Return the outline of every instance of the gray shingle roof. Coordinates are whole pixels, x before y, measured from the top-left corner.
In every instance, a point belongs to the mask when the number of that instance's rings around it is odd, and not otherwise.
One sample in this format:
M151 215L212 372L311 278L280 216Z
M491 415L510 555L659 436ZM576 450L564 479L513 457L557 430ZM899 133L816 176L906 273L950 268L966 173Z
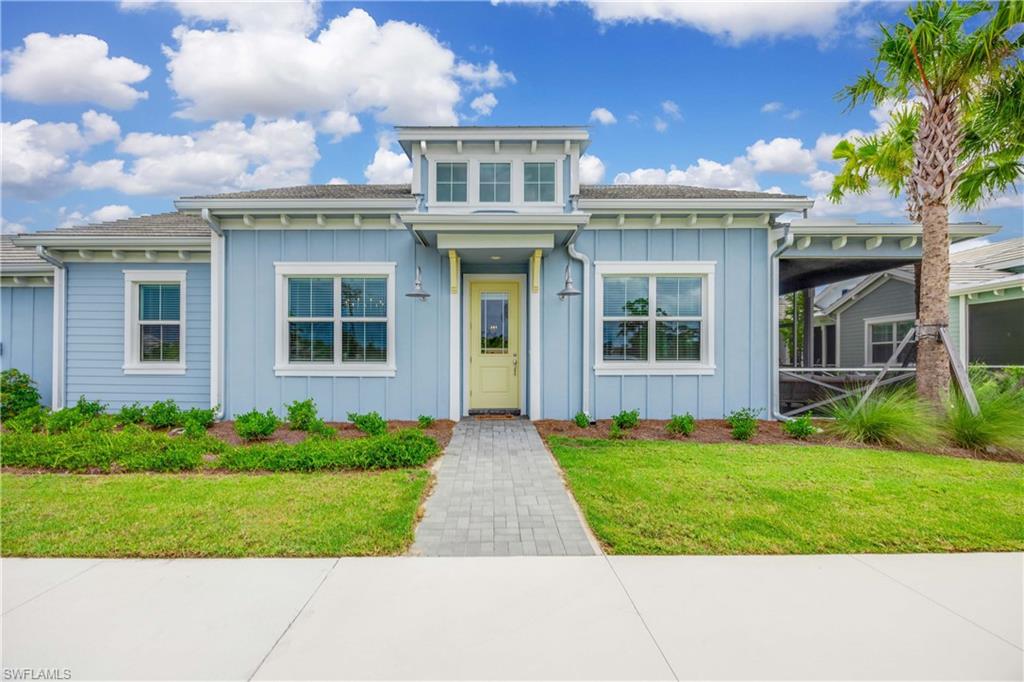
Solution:
M774 199L807 198L801 195L794 195L697 187L681 185L618 184L614 185L580 185L580 195L581 199Z
M951 263L969 265L983 268L1001 270L1024 267L1024 237L1009 239L956 252L951 254Z
M353 199L412 199L410 186L406 184L328 184L326 185L307 185L239 192L233 192L210 195L182 197L186 199Z
M68 236L73 235L106 237L127 237L144 235L148 237L205 237L210 235L210 229L200 216L173 212L139 216L126 219L100 223L69 227L33 233L35 235Z
M13 242L10 236L2 236L0 239L0 267L18 265L38 265L45 268L47 264L42 259L37 256L33 247L26 247L16 246Z

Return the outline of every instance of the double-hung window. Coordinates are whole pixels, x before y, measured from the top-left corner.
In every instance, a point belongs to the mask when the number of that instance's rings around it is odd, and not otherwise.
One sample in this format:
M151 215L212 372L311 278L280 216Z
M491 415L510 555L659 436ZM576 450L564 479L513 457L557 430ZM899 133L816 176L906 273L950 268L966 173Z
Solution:
M185 372L185 271L151 270L124 271L125 285L125 319L123 372L131 374L175 374Z
M394 281L395 265L391 263L276 263L277 291L277 342L275 372L280 376L395 376L394 354L395 333L394 326Z
M436 179L435 188L436 202L467 202L467 163L439 162L436 166Z
M481 162L479 166L479 201L484 202L509 202L511 194L511 163L499 163Z
M551 162L525 162L523 166L524 190L524 202L553 202L555 198L555 164Z
M596 366L597 374L708 374L714 372L714 306L713 302L714 262L597 262L596 266L597 280L598 338L602 340Z
M889 318L870 318L865 320L866 328L866 365L882 365L889 361L899 344L910 330L914 327L914 319L903 318ZM897 359L898 363L912 365L916 363L916 344L909 342Z

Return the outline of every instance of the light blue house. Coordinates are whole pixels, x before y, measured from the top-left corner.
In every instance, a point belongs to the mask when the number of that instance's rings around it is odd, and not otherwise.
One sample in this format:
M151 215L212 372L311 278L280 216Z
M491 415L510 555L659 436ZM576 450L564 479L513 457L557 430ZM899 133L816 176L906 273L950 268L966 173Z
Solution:
M52 266L52 401L59 406L84 395L112 405L172 398L185 406L220 405L227 419L254 408L279 410L290 400L313 397L326 418L343 421L349 411L378 411L389 419L413 419L422 414L456 419L476 411L517 411L532 418L569 418L581 410L598 419L633 407L651 419L686 412L709 419L745 406L775 413L777 293L889 268L920 258L919 226L894 226L865 233L861 226L803 225L793 228L779 219L812 207L806 197L677 186L581 185L578 160L590 143L585 127L539 127L400 127L396 134L412 165L411 184L307 186L180 198L173 213L20 236L14 240ZM959 239L987 232L976 226L955 231Z

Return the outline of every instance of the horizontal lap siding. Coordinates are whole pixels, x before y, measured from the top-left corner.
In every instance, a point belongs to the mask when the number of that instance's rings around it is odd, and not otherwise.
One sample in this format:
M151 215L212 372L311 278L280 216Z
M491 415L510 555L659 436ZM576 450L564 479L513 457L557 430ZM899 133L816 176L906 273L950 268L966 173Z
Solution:
M151 265L142 263L72 263L67 265L66 360L66 395L68 403L73 403L81 396L106 403L113 409L137 401L145 404L171 398L184 408L209 406L210 382L210 273L208 264L192 263ZM123 373L125 304L124 297L124 270L142 270L157 273L161 270L184 270L186 274L185 332L186 336L186 373L182 375L127 375Z
M31 376L36 383L42 399L42 404L47 406L51 404L53 293L52 287L6 287L0 287L0 358L0 369L16 369Z
M839 320L839 363L841 367L859 367L865 364L865 319L905 314L912 319L915 315L914 285L909 283L894 279L890 279L847 307L841 310Z
M324 419L343 421L349 412L378 411L388 419L414 419L420 415L448 417L449 273L447 259L435 249L419 247L417 255L409 232L393 230L229 230L226 234L226 294L225 403L229 418L253 409L273 409L282 415L284 403L313 397ZM278 377L274 375L275 349L275 262L396 262L396 376L392 378L370 377ZM423 287L432 295L425 304L405 296L414 282L416 260L422 269Z
M770 360L770 318L767 237L764 229L656 229L648 230L587 230L580 236L576 249L598 261L645 261L650 260L715 261L715 374L707 376L594 376L592 369L593 361L601 351L601 338L595 333L596 300L591 296L591 321L586 332L591 337L591 410L596 418L606 418L620 410L639 409L644 418L661 418L688 412L699 418L716 418L741 407L754 407L768 417ZM557 250L545 258L542 297L543 330L542 349L542 411L546 418L567 419L580 409L581 367L582 296L559 302L557 292L564 286L564 269L568 260L564 250ZM574 280L582 281L580 265L573 260ZM593 269L588 275L587 287L593 292Z

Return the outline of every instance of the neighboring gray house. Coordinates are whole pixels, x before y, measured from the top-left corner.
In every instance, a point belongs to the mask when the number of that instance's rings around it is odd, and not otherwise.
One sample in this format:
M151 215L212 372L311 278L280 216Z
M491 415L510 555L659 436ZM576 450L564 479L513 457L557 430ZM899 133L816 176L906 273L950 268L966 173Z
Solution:
M1015 238L951 253L950 270L950 336L964 363L982 363L993 366L1024 365L1024 238ZM824 343L825 366L850 368L878 366L886 362L916 318L914 274L912 267L903 267L862 278L835 283L824 289L818 300L820 307L816 319L816 343ZM821 355L816 351L816 365L821 365ZM834 348L826 347L834 339Z
M400 127L396 135L412 166L412 180L406 185L316 185L180 198L173 213L17 236L13 242L38 254L33 266L52 281L40 298L52 297L51 328L43 304L5 324L5 346L43 348L48 334L52 369L23 363L43 385L50 376L51 403L57 408L84 396L117 406L172 398L186 407L219 405L225 418L311 396L328 420L374 409L389 419L414 419L421 414L455 419L485 409L517 412L533 418L570 418L580 410L598 419L635 407L648 419L686 413L709 419L746 406L777 414L777 295L905 265L920 258L920 226L781 220L813 207L803 196L664 185L581 185L579 161L591 142L586 127L522 126L517 127ZM956 241L991 233L992 228L971 224L950 226ZM18 251L0 269L15 284Z

